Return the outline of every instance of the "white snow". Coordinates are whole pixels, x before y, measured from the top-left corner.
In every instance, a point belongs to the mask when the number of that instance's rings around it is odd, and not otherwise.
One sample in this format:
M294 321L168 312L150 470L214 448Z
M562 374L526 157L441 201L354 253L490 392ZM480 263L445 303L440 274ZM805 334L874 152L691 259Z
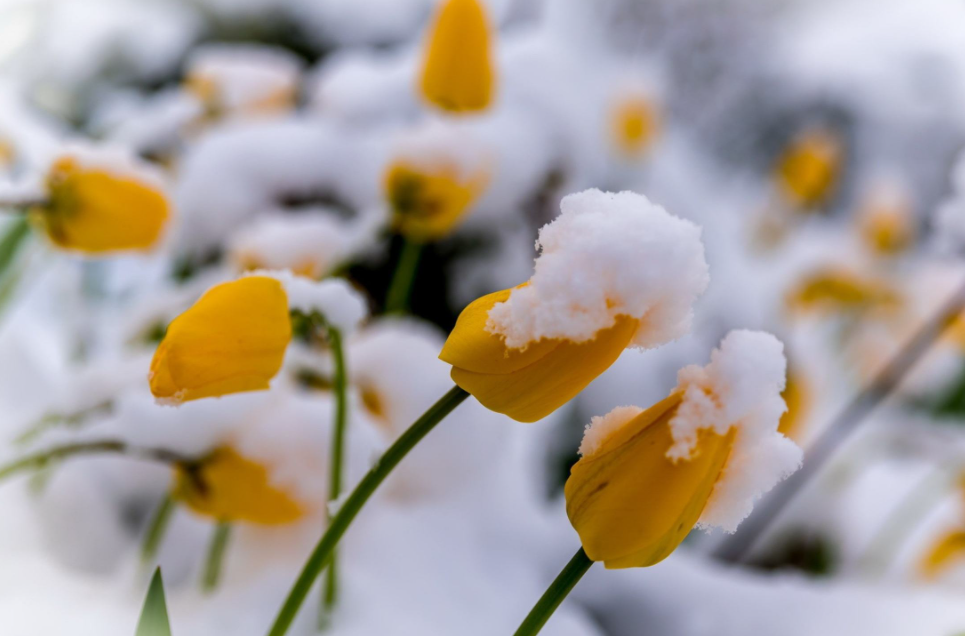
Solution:
M581 444L579 448L579 454L584 457L593 455L601 448L606 439L634 418L642 413L644 409L634 406L624 406L615 408L605 415L592 417L590 423L585 428Z
M345 334L351 333L369 315L365 299L346 280L333 278L317 281L302 276L298 276L286 270L255 270L246 275L253 276L265 276L276 279L281 282L287 295L290 309L310 314L316 311L323 315L325 320Z
M576 342L590 341L596 333L613 325L618 316L628 316L641 321L632 344L649 349L683 336L690 329L694 303L710 281L699 227L688 221L673 216L641 195L630 192L608 193L593 189L563 198L560 216L540 230L535 271L527 286L514 289L509 299L491 308L487 330L503 336L508 347L521 348L542 338L567 339Z

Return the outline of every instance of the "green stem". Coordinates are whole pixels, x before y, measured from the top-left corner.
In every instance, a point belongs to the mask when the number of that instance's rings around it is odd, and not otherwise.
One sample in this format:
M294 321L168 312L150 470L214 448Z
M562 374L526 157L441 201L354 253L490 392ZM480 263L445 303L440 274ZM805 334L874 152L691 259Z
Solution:
M593 563L581 547L552 583L527 616L513 636L532 636L539 632L561 603L588 570Z
M145 566L153 563L170 522L175 508L174 502L170 495L165 495L152 517L145 535L141 550L141 561Z
M376 463L340 506L329 526L309 558L280 610L268 636L281 636L287 632L320 572L329 562L340 539L366 502L399 462L440 422L470 395L460 387L453 387L400 436Z
M9 268L30 232L30 225L26 215L19 215L17 218L10 222L2 238L0 238L0 274L4 273Z
M217 588L220 580L224 557L230 537L232 525L228 522L222 521L217 524L209 546L202 578L202 592L211 593Z
M925 477L911 489L893 510L869 543L866 550L859 559L859 565L867 571L882 574L887 570L890 555L896 553L898 548L933 507L940 503L946 494L952 472L948 467L939 467Z
M422 250L423 244L403 238L403 245L399 258L387 295L385 307L385 313L401 313L407 310L412 287L415 279Z
M333 389L335 397L335 409L332 430L331 453L329 485L329 503L336 502L342 493L343 463L348 411L347 398L347 376L344 352L341 335L338 328L328 325L328 336L334 363ZM336 605L338 594L337 558L334 552L327 571L322 594L322 610L319 617L319 628L327 626L327 619ZM331 524L331 512L328 512L328 523Z
M25 456L4 465L0 465L0 480L21 472L41 469L53 462L79 455L107 453L119 453L142 459L170 464L189 463L194 460L165 449L132 447L116 439L69 444L49 449Z

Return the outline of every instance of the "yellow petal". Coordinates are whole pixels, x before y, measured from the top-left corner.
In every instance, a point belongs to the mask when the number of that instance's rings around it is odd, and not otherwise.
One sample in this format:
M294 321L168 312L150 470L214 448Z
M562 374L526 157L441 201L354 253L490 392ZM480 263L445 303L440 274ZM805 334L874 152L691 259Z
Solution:
M655 137L658 125L657 113L648 100L638 96L622 100L617 104L612 115L612 133L615 144L622 154L628 157L638 157L648 148Z
M451 376L454 382L491 410L505 414L518 421L531 422L543 418L570 400L612 364L629 344L639 324L636 319L620 316L612 327L600 331L593 340L578 344L567 340L543 339L521 350L507 348L502 337L485 331L488 313L494 304L506 300L512 290L504 290L477 299L462 312L439 357L453 366Z
M427 101L445 110L456 112L485 110L492 100L494 73L490 50L490 24L484 8L479 0L443 0L430 31L421 78L421 92Z
M786 304L791 311L798 313L825 313L872 308L892 309L900 305L901 301L899 294L884 282L870 278L864 278L846 270L829 268L810 273L787 294Z
M612 434L596 452L579 460L573 467L565 488L568 516L591 560L604 562L606 568L648 567L664 559L680 544L698 520L730 453L733 441L733 429L724 437L710 431L700 431L695 454L690 459L673 462L665 456L673 443L669 423L681 401L681 393L675 393L634 418Z
M210 288L190 309L172 321L152 360L150 378L151 391L156 397L180 401L220 396L232 393L268 389L270 381L281 367L286 348L291 338L291 325L287 296L281 284L275 279L262 276L249 276Z
M800 442L804 432L803 428L809 413L811 401L810 388L807 384L805 379L796 368L789 365L788 368L786 386L782 396L787 406L787 410L782 416L778 427L778 431L796 442Z
M58 247L92 253L126 250L148 250L155 246L161 236L170 214L166 196L154 187L130 177L120 177L99 169L84 169L73 158L65 158L55 163L48 177L49 205L31 209L31 218Z
M481 176L466 181L459 178L455 167L443 166L432 172L403 162L395 162L388 170L385 177L385 189L393 214L393 221L397 231L413 239L423 241L434 240L448 235L462 219L482 187L485 179Z
M806 208L820 206L830 198L837 184L843 161L843 147L837 136L829 131L821 129L807 131L797 138L788 146L777 167L777 181L784 195L795 205Z
M919 571L927 578L935 578L955 562L965 557L965 530L954 530L939 538L935 543L926 553L919 564Z
M217 450L195 467L178 466L175 471L175 484L172 496L195 512L219 521L240 521L268 525L286 524L297 520L305 514L300 504L287 493L271 485L267 469L263 466L242 456L229 446Z

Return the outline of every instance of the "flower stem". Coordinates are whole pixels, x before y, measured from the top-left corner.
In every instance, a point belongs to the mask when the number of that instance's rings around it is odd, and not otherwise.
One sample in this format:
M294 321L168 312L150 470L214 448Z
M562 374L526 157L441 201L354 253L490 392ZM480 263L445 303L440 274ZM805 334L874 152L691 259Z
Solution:
M539 633L542 628L569 593L580 580L594 562L588 558L582 546L552 583L527 616L513 636L531 636Z
M460 387L453 387L431 407L393 443L359 483L339 508L305 565L279 612L268 636L281 636L287 632L320 572L329 562L339 541L358 513L374 492L396 466L432 429L470 395Z
M204 568L202 582L202 592L211 593L216 589L220 580L224 557L230 537L232 527L229 522L221 521L216 526L209 546Z
M165 535L175 508L174 502L170 495L165 495L152 517L143 541L141 552L141 563L149 566L154 561L161 543Z
M385 309L385 313L401 313L407 310L412 287L415 279L422 250L423 244L403 238L403 245L395 271L387 295Z
M334 362L333 390L335 397L335 410L332 431L329 489L329 502L336 502L342 493L343 463L348 410L347 399L347 376L344 352L341 335L338 328L328 325L328 337ZM327 623L327 618L334 609L338 596L337 558L333 551L322 590L322 604L318 627L323 628ZM328 511L328 523L331 524L332 513Z
M102 441L83 442L63 445L25 456L4 465L0 465L0 480L21 472L32 470L39 470L56 461L79 455L107 453L118 453L142 459L170 464L185 463L190 463L195 460L180 455L168 449L132 447L119 440L100 440Z

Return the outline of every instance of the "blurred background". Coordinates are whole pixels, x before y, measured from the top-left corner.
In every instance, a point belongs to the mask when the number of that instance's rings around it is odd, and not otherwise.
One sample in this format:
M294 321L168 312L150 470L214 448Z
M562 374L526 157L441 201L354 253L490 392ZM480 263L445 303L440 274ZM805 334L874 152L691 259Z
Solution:
M258 267L345 278L365 296L372 316L346 342L350 384L349 484L418 415L450 386L447 366L435 358L460 309L481 294L517 285L531 275L537 229L558 215L561 196L589 188L635 191L702 227L712 282L697 306L693 334L655 351L628 351L570 405L528 426L468 403L412 454L360 518L342 545L342 599L325 631L340 635L509 635L579 543L563 512L562 486L589 418L624 404L646 406L666 397L683 365L707 362L711 350L731 328L765 329L783 339L790 367L782 431L806 448L965 282L965 159L965 3L938 0L485 0L494 70L492 101L476 113L450 113L428 104L417 82L438 0L0 0L0 200L42 173L59 148L79 141L123 149L161 172L175 215L161 245L149 253L92 258L56 249L40 236L18 237L11 219L0 242L0 462L59 443L108 438L195 455L230 443L265 470L275 485L315 502L325 500L333 365L325 346L292 349L271 390L169 407L156 405L145 381L150 358L169 321L212 285ZM713 555L723 537L695 531L674 555L651 569L590 572L544 630L557 636L965 635L965 323L954 318L833 455L739 564L722 564ZM114 453L56 461L0 484L0 632L19 635L132 635L153 564L163 566L175 636L263 634L325 522L323 506L285 524L235 523L217 585L199 585L217 523L185 506L165 507L172 477L166 466ZM403 164L473 185L460 223L422 243L407 312L386 312L386 296L408 239L392 219L391 169ZM291 633L319 633L312 601ZM161 509L169 515L162 538L150 539Z

